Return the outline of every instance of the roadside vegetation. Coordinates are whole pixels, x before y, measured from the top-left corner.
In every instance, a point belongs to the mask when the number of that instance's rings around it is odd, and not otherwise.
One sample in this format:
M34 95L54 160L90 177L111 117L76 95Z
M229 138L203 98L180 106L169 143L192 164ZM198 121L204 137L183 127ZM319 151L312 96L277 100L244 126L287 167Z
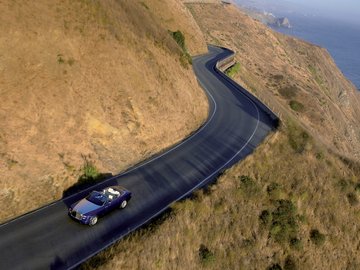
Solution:
M359 200L359 182L356 166L350 167L343 162L342 158L323 149L293 120L289 120L275 133L269 136L265 142L249 157L223 174L216 183L207 189L196 192L194 198L175 203L162 222L154 227L141 229L122 240L82 265L82 269L110 269L131 267L137 269L179 269L216 269L312 269L314 265L322 266L319 269L342 268L356 269L360 264L357 252L359 240L356 225L360 220L360 210L349 202L347 194L351 191ZM334 260L334 251L343 256L342 260ZM337 249L340 244L344 249ZM97 264L102 261L101 267Z
M240 12L233 5L209 4L189 4L190 11L197 20L208 42L229 47L237 51L236 59L241 65L239 72L234 76L235 80L281 112L283 123L278 132L273 134L250 156L221 175L216 183L205 190L198 191L192 198L174 204L162 222L135 232L82 265L82 269L112 269L116 268L161 269L282 269L290 270L301 269L360 269L359 247L360 237L358 225L360 221L360 164L348 156L354 157L360 145L357 137L345 132L352 126L358 135L359 100L350 84L342 75L325 50L307 43L275 33Z
M0 223L59 199L76 185L95 182L102 178L101 172L117 173L167 148L186 137L199 127L207 119L208 105L206 95L197 83L196 78L189 66L191 58L189 54L197 54L206 52L205 40L194 20L186 10L182 2L175 0L160 1L156 0L129 1L103 0L56 0L50 1L38 0L32 4L27 4L22 1L5 0L0 2L0 26L0 51L7 54L0 60L1 89L0 122L0 203L8 206L0 208ZM92 157L84 166L83 154ZM174 40L167 29L175 29Z
M238 63L236 63L232 66L228 68L225 72L226 75L232 78L240 71L240 63L236 62Z
M188 51L185 42L185 37L183 33L179 30L178 30L174 32L169 31L174 39L181 49L182 51L180 57L180 63L181 63L183 67L187 68L189 63L191 66L192 64L192 60L191 56Z

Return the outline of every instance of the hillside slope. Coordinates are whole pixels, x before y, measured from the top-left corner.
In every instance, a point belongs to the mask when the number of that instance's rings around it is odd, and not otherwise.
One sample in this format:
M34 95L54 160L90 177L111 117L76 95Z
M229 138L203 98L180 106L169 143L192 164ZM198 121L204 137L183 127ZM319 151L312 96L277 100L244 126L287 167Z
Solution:
M116 173L139 161L177 142L199 127L207 116L207 101L205 95L198 85L190 65L181 59L183 52L168 31L184 31L189 51L193 53L206 52L206 45L198 27L182 4L174 0L163 5L158 1L125 1L57 0L49 2L44 0L29 2L8 0L0 3L2 14L0 21L0 93L2 101L0 108L0 203L7 206L0 209L0 220L13 217L61 197L64 190L73 185L83 173L97 174L96 170L105 173ZM175 18L168 22L168 14Z
M233 6L218 4L191 4L189 7L209 41L232 48L238 52L237 58L239 65L230 72L241 83L281 114L283 121L281 128L244 161L225 172L214 185L200 191L191 198L175 204L168 212L148 226L130 236L91 259L83 265L82 269L111 269L122 268L145 269L318 269L360 269L360 227L360 164L353 160L359 148L358 136L359 120L359 95L352 86L343 76L325 50L299 40L278 34L250 18Z
M309 131L314 136L334 151L351 158L360 159L360 96L354 85L347 80L336 65L326 49L316 46L292 37L286 36L271 30L259 22L254 20L233 5L207 4L208 5L194 4L188 6L205 34L206 33L207 42L214 43L231 48L237 52L236 59L240 63L240 68L234 78L277 111L281 112L285 118L289 116L296 117Z

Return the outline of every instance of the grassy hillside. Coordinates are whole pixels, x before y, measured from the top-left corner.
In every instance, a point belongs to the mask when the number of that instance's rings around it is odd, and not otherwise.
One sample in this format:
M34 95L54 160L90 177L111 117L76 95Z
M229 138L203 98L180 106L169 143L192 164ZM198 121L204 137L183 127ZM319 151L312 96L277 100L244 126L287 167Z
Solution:
M304 141L304 131L295 125L290 128L286 128L273 135L250 156L246 160L227 171L218 181L206 191L200 191L191 199L175 204L168 213L148 227L135 233L91 259L81 269L118 269L122 268L141 269L268 269L277 264L284 269L359 269L360 261L358 256L360 239L358 226L360 219L359 199L360 199L359 165L351 168L337 157L323 149L317 147L311 137ZM306 150L300 153L293 143L304 144Z
M0 221L16 216L51 201L61 198L63 191L75 183L82 174L95 177L100 173L115 173L177 142L199 127L207 116L207 99L198 85L189 63L183 59L184 52L173 38L170 31L182 31L185 36L186 50L192 53L206 52L206 45L198 27L182 3L174 0L166 1L64 0L47 1L43 0L29 2L8 0L0 2L1 15L0 22L0 94L2 102L0 108L0 203L7 206L0 209Z
M354 86L343 75L325 49L294 38L276 32L251 18L233 5L209 4L190 4L189 8L206 36L207 42L217 44L231 48L237 53L236 58L240 66L239 70L234 78L286 118L289 116L294 117L318 140L334 151L351 158L360 158L360 97Z
M225 172L214 185L197 193L193 198L174 204L170 211L144 229L138 231L83 264L82 269L114 269L121 268L146 269L360 269L360 230L358 225L360 221L360 165L356 160L359 147L359 95L351 84L343 76L325 50L302 41L275 33L261 24L251 19L233 6L217 4L191 4L189 8L201 27L208 41L232 48L237 51L238 66L229 72L238 81L282 114L283 124L278 132L273 134L247 159Z

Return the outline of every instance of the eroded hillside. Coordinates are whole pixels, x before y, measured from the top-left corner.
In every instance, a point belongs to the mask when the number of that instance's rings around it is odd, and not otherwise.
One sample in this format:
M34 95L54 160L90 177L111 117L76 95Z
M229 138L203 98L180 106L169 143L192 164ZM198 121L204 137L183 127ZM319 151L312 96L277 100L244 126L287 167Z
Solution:
M247 16L233 6L220 4L192 4L188 6L210 42L229 47L237 51L238 65L229 74L281 114L284 124L249 156L219 177L216 183L198 192L191 198L174 204L171 209L151 224L127 237L83 264L82 269L111 269L122 268L145 269L311 269L360 269L360 227L360 164L351 159L358 159L359 95L348 81L343 77L326 50L293 38L278 34Z
M335 151L350 158L360 159L360 96L354 86L343 75L325 49L294 38L283 35L272 30L261 23L252 19L234 5L214 4L188 4L190 9L206 36L207 42L217 44L231 48L237 53L236 58L240 66L238 71L234 78L243 86L258 96L285 118L289 116L296 117L313 136Z
M207 117L207 101L205 95L198 85L190 65L182 59L182 50L174 40L169 31L181 30L185 35L187 47L191 54L206 52L206 44L197 25L180 1L115 1L65 0L25 2L8 0L0 3L2 14L0 20L0 91L2 103L0 107L0 203L7 206L0 209L0 220L15 216L61 197L64 190L75 183L84 172L83 164L87 162L95 165L98 171L106 173L116 173L137 162L177 142L199 127Z

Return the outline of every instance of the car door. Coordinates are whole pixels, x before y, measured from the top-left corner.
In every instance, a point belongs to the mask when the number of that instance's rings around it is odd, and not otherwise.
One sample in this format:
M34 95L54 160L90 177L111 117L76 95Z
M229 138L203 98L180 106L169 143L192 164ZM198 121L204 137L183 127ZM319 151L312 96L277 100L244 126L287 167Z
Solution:
M109 200L105 203L105 207L104 212L107 213L111 211L115 208L116 208L116 199L110 201Z

